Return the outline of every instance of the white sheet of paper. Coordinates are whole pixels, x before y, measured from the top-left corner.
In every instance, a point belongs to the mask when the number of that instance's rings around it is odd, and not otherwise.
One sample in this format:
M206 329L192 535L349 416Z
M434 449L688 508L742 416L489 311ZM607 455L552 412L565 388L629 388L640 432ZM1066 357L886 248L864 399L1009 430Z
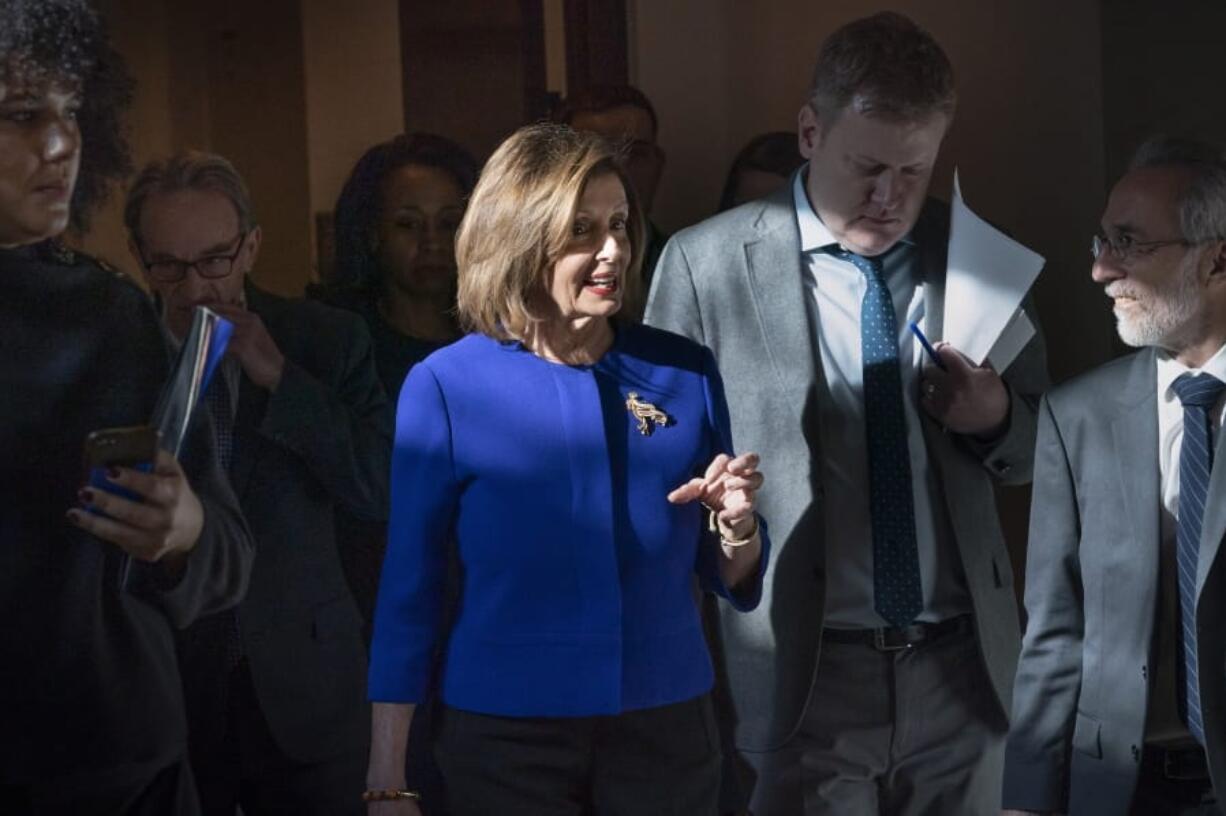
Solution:
M943 338L977 364L982 364L989 356L1017 313L1024 297L1045 263L1044 258L996 229L970 210L962 198L958 176L955 171L945 293ZM1020 349L1020 345L1011 355L998 354L1010 362ZM1010 337L1010 347L1023 332L1018 328L1017 337ZM1026 320L1031 336L1035 328Z
M996 372L1002 372L1009 366L1026 345L1036 335L1036 330L1023 309L1018 308L986 358Z

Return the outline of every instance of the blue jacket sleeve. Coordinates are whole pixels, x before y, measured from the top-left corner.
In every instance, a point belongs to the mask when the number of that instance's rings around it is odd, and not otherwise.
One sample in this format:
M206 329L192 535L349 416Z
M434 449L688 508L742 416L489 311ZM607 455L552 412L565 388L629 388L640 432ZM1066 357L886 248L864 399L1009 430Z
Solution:
M391 507L387 550L382 571L375 614L368 691L372 702L418 702L423 698L430 676L433 656L440 636L447 565L447 548L451 537L458 493L453 456L450 420L441 386L427 362L412 368L399 397L391 471Z
M758 518L762 547L757 573L734 590L724 584L719 569L719 536L704 529L698 552L696 569L705 589L724 598L738 611L746 612L755 609L760 602L764 577L770 555L770 540L765 520L759 514ZM722 381L712 351L703 347L703 385L707 411L708 431L711 447L707 455L708 462L720 453L735 456L730 425L730 419Z

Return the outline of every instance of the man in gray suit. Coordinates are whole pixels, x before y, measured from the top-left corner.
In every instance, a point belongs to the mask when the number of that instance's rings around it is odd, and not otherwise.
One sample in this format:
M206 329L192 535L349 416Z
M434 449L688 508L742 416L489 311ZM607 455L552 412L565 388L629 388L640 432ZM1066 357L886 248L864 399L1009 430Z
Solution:
M736 747L756 778L750 806L757 816L804 814L982 814L999 809L999 781L1019 630L1011 572L995 509L993 484L1026 482L1031 471L1037 398L1047 382L1041 343L1031 343L1004 376L971 364L952 347L937 344L943 370L927 367L907 324L916 320L931 338L941 339L949 209L926 197L931 172L954 109L953 71L937 42L904 16L885 12L847 25L830 36L821 49L810 97L799 112L800 151L808 163L784 190L678 233L664 251L647 310L647 321L710 345L725 379L736 444L762 453L773 474L760 499L778 546L757 613L722 617L715 637L735 718Z
M346 584L335 534L335 510L341 506L362 519L386 518L392 418L376 373L369 334L359 317L309 301L280 298L255 288L246 277L257 260L261 237L245 186L234 167L221 156L191 152L147 165L132 183L125 212L132 252L159 301L164 321L176 337L185 335L193 307L206 304L235 324L229 350L205 396L218 433L218 450L255 540L256 557L248 593L236 611L205 618L184 633L179 650L188 714L191 758L205 816L233 816L237 804L247 816L272 813L361 814L370 717L365 691L366 656L359 610Z
M1029 617L1016 684L1013 727L1008 740L1004 805L1022 812L1085 814L1218 814L1213 790L1226 782L1226 566L1216 560L1226 529L1226 470L1221 427L1226 369L1226 153L1207 145L1158 138L1144 145L1110 195L1093 247L1093 277L1113 300L1119 336L1141 351L1098 368L1050 392L1040 409L1025 600Z

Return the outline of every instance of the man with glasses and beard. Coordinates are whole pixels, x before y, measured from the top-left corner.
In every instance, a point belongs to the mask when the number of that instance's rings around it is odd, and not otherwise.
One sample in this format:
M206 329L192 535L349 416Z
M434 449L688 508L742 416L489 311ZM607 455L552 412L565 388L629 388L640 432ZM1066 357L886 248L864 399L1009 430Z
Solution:
M1093 278L1113 301L1119 336L1140 351L1094 370L1048 393L1040 409L1026 587L1028 623L1015 687L1013 721L1006 754L1004 805L1010 814L1218 814L1215 788L1226 783L1226 609L1226 571L1216 558L1226 530L1226 471L1221 429L1226 378L1226 153L1207 145L1165 138L1143 144L1110 196L1093 244Z
M346 584L336 540L334 514L340 506L361 519L386 519L392 420L376 372L369 335L360 317L310 301L283 299L261 291L248 280L262 242L245 184L233 166L221 156L189 152L144 167L130 187L125 209L130 250L159 303L164 322L175 337L183 338L196 305L211 307L236 326L227 354L205 396L216 428L218 450L252 531L258 553L247 597L236 610L206 618L186 632L179 646L189 718L189 745L205 813L232 816L238 804L248 816L268 813L361 814L370 714L365 692L366 658L360 613Z

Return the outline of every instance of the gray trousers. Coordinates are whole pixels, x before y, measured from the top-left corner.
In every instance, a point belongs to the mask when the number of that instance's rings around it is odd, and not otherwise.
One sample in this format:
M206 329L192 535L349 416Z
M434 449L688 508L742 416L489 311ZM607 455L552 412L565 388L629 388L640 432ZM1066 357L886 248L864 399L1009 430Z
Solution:
M815 686L797 733L780 749L768 752L741 752L756 774L751 806L753 816L993 816L1000 811L1006 724L997 704L973 632L949 635L911 649L884 652L867 645L824 642Z

